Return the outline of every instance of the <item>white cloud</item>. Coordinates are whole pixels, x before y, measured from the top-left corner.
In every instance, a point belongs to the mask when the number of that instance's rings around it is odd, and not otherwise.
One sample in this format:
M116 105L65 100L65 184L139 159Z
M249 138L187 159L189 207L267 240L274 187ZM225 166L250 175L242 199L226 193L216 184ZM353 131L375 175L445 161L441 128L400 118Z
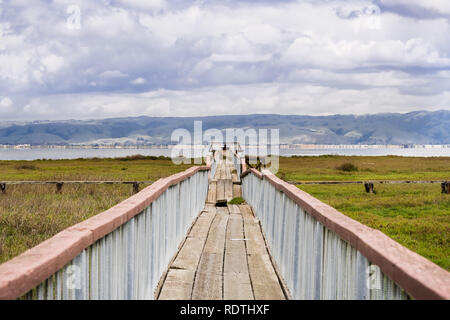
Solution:
M13 105L13 101L8 97L5 97L0 100L0 107L9 108Z
M118 70L109 70L100 74L99 77L104 78L118 78L127 77L128 75Z
M145 78L140 77L138 78L137 78L131 82L132 84L137 85L142 85L148 82L144 79Z
M48 72L53 73L58 71L63 67L64 63L64 58L58 56L53 54L47 56L42 59L42 63L45 67Z
M68 119L67 114L74 115L81 119L144 115L151 116L193 116L227 114L277 113L282 114L305 114L326 115L339 113L344 114L360 114L384 112L392 112L393 107L398 112L407 112L417 110L417 105L426 105L428 110L450 109L450 91L439 92L428 95L417 95L413 92L409 93L402 93L395 88L385 87L371 87L354 89L350 88L333 88L319 85L283 83L272 84L261 83L248 85L234 85L207 87L190 90L159 90L136 94L74 94L54 95L40 98L25 106L22 119ZM58 108L52 106L64 106L64 108Z
M78 0L82 15L80 30L68 30L66 7L74 2L69 0L56 0L52 2L37 0L31 4L21 1L11 1L4 5L0 25L0 97L7 96L14 101L15 112L7 114L7 118L99 117L147 114L152 115L174 114L178 115L256 112L309 113L313 114L354 112L401 111L421 109L450 108L448 97L450 89L450 43L447 36L450 32L449 20L438 18L448 10L448 1L420 2L377 0L377 4L395 6L376 15L380 28L372 28L367 22L374 17L367 9L373 4L370 0L290 1L239 2L235 1L165 1L123 0L100 1ZM406 8L413 10L413 6L440 13L436 19L420 19L421 10L406 14L397 13Z
M167 1L163 0L117 0L117 2L124 6L133 8L138 9L150 10L159 9L163 9L167 7L168 5Z

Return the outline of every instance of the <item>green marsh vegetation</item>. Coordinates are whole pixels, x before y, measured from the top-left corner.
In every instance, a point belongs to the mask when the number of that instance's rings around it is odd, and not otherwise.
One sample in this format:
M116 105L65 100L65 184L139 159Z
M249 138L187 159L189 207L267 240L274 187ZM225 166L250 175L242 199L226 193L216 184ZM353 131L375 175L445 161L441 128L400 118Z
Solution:
M7 185L6 195L0 192L0 264L20 254L30 248L51 237L64 229L106 210L121 202L133 194L133 189L131 185L64 185L61 193L56 193L55 185ZM192 165L174 165L170 158L157 157L131 156L125 158L105 159L47 160L27 161L0 161L0 181L153 181L185 170ZM140 185L141 189L147 185Z
M444 268L450 271L450 195L441 193L441 186L437 184L389 184L385 185L375 184L376 194L366 193L362 184L354 185L299 185L298 187L335 208L350 217L368 226L379 230L401 244L425 257ZM280 170L278 176L288 181L355 181L378 180L450 180L450 158L446 157L427 158L385 157L357 157L324 156L320 157L304 157L280 158ZM354 166L357 170L352 169L348 164Z

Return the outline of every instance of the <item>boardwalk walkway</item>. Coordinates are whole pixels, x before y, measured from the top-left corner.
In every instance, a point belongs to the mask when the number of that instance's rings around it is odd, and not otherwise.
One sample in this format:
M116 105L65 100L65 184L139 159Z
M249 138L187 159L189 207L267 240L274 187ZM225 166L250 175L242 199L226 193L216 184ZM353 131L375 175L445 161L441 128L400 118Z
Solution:
M207 202L204 209L197 219L173 261L170 265L163 281L157 293L157 298L161 300L247 300L286 299L282 284L276 272L269 255L259 223L249 205L226 205L224 201L241 195L241 185L232 183L238 180L237 176L233 169L233 164L223 160L218 165L214 178L210 182ZM222 206L216 206L217 202L225 204Z

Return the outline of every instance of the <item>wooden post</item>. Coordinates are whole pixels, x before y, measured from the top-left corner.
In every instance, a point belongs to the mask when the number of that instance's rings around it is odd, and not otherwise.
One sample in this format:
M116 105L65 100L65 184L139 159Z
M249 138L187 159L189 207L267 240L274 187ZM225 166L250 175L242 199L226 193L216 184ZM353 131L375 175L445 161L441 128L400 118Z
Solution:
M373 183L369 183L368 182L364 183L364 184L366 192L367 193L375 193L374 186L374 184Z
M56 193L60 194L62 191L63 183L56 183Z
M450 194L450 182L448 181L444 181L446 182L442 182L441 186L442 190L442 194Z
M0 189L2 193L2 194L6 194L6 184L0 184Z
M134 182L133 185L133 190L134 194L138 193L139 191L139 184L136 182Z

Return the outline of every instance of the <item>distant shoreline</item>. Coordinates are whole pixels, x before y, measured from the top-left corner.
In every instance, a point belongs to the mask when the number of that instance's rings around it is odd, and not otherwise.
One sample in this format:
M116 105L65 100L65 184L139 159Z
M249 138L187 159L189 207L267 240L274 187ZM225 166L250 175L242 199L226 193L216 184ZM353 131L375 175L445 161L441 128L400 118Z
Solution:
M450 149L450 144L422 144L400 145L383 144L377 145L357 144L353 145L345 144L332 144L328 145L322 144L280 144L279 148L283 150L297 149L312 150L324 150L337 149L348 150L353 149L357 150L374 149ZM43 149L91 149L93 150L100 149L173 149L176 145L92 145L88 144L60 145L32 145L28 144L10 145L4 145L0 144L0 149L12 149L16 150ZM192 147L199 148L208 148L207 144L202 146L198 145ZM250 146L250 148L256 148L256 146Z

